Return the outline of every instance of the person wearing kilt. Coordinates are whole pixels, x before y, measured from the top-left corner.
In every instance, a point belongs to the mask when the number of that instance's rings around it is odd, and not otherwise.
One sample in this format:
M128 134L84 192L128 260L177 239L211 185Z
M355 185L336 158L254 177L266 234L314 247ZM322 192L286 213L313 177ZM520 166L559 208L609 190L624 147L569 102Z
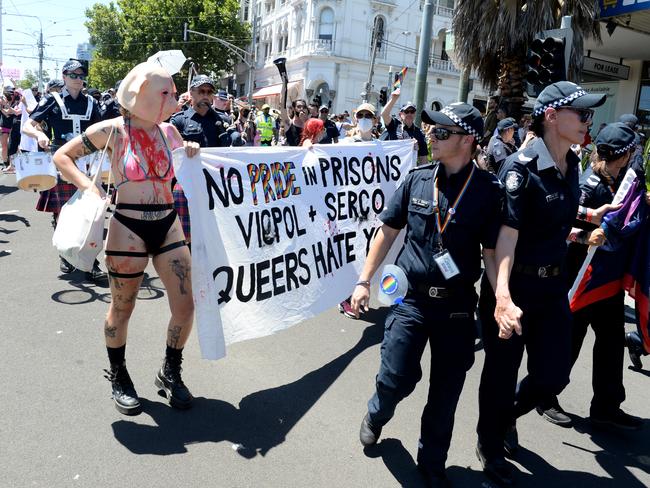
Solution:
M88 72L82 62L75 59L71 59L64 64L62 71L64 86L60 94L54 91L42 98L30 117L30 121L24 125L23 134L37 139L40 150L53 152L69 140L78 135L92 124L102 120L98 104L92 98L82 94L83 84ZM76 186L59 178L56 186L49 190L42 192L35 208L39 211L52 213L55 227L61 209L77 190ZM96 261L94 269L86 276L93 281L106 278L106 274L101 270ZM61 272L68 273L73 271L74 267L61 257L60 268ZM53 133L53 140L41 129L44 121Z

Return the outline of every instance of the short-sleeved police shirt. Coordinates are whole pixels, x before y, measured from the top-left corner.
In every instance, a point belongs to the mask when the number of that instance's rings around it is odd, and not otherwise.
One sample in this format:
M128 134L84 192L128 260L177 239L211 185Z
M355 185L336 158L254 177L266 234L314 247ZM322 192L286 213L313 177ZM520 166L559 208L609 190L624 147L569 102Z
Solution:
M495 136L490 139L486 152L487 153L488 167L491 171L497 174L504 160L518 150L514 144L504 142L500 135Z
M465 289L471 289L481 275L481 246L494 250L501 223L502 190L495 176L468 163L461 171L447 177L443 165L437 163L422 166L410 172L390 200L379 218L386 225L395 229L406 227L406 237L396 263L405 271L411 288L421 285ZM474 167L474 172L466 191L450 219L442 238L443 247L448 250L460 271L458 275L446 281L432 257L439 252L434 201L434 177L438 177L438 205L442 223Z
M185 111L179 112L173 115L170 122L177 128L183 140L197 143L202 147L221 147L223 144L219 137L224 131L223 127L216 124L222 120L217 115L214 110L210 109L203 117L194 110L191 106Z
M393 117L390 122L386 127L386 130L388 135L387 140L396 140L412 138L417 140L418 145L418 156L428 156L428 152L426 139L421 129L414 125L408 127L400 121Z
M39 123L45 121L49 127L53 130L54 136L54 144L61 145L66 142L69 137L73 132L73 120L63 120L61 110L54 96L50 94L43 97L30 116L31 119ZM75 100L64 87L60 95L69 114L83 115L87 112L88 97L81 92ZM98 103L91 98L93 105L92 111L89 120L80 122L82 132L86 130L89 126L101 120L101 115Z
M566 254L566 240L576 217L580 195L578 166L580 161L577 155L572 151L567 152L567 167L566 176L562 176L546 147L542 138L537 138L530 146L510 156L503 164L499 173L499 177L505 188L504 224L519 231L515 254L515 263L538 266L562 265Z

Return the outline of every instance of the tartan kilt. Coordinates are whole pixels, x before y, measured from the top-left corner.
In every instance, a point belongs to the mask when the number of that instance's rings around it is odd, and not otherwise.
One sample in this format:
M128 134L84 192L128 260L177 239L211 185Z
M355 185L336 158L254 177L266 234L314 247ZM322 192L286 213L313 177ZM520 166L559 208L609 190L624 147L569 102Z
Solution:
M65 182L59 177L55 186L47 191L40 192L40 196L36 206L36 210L44 212L59 213L66 202L74 195L78 188L74 184Z
M177 182L173 189L174 206L183 228L185 239L188 243L191 242L191 231L189 209L187 200L183 190L180 184Z

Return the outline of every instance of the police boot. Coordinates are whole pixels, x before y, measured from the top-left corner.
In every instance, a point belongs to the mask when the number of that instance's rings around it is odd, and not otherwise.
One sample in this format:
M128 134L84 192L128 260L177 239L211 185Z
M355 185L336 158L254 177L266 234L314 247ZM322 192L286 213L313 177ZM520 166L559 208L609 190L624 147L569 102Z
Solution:
M168 399L171 406L180 409L190 409L193 398L191 393L184 383L181 377L182 368L181 367L182 357L176 358L172 358L166 357L161 368L157 374L154 383L158 388L160 393Z
M141 405L136 391L127 369L125 362L119 365L111 364L110 369L103 371L106 373L105 377L112 383L112 396L117 410L121 413L127 415L138 415L141 411Z
M645 353L642 340L637 332L628 332L625 336L625 342L628 349L629 356L632 363L634 369L641 370L643 367L641 360L641 356L646 354Z
M369 415L367 412L362 421L359 435L361 444L365 447L368 447L376 444L381 434L382 427L376 427L372 425Z

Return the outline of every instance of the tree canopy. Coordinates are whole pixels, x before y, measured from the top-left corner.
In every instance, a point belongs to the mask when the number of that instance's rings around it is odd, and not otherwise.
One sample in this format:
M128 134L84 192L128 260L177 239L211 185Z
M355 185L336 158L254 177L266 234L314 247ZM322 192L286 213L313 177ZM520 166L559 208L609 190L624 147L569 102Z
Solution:
M131 0L117 0L116 3L94 5L86 11L87 20L85 24L90 34L90 43L96 46L90 66L89 85L104 88L112 86L126 75L131 68L161 50L180 49L197 64L200 73L214 74L232 68L237 59L230 51L216 42L204 37L191 34L187 43L183 39L183 26L186 21L189 29L211 35L246 49L250 41L249 27L239 21L239 3L234 0ZM176 78L177 83L185 84L188 70L183 70Z
M30 70L26 69L23 74L23 78L17 81L16 84L19 88L24 89L31 88L34 84L38 84L38 73ZM50 79L49 75L47 70L43 70L43 84L45 85Z

